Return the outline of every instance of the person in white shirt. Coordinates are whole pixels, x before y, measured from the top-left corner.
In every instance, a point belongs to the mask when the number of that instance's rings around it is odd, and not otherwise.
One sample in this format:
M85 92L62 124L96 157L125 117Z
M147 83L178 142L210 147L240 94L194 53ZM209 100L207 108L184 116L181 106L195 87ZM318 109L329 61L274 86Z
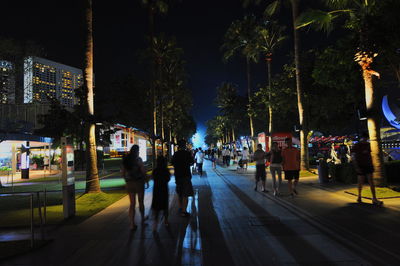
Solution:
M228 164L227 162L229 154L229 151L227 147L226 146L222 152L223 160L223 165L227 165Z
M198 151L195 156L196 163L198 170L200 176L202 176L203 173L202 168L204 160L204 154L201 147L200 149L199 147Z
M235 149L231 149L230 154L231 159L234 160L236 159L236 150Z
M249 152L247 148L248 147L244 147L242 153L242 158L241 158L242 160L243 168L247 170L249 157Z
M231 149L227 148L226 151L226 164L228 168L230 166L231 154Z

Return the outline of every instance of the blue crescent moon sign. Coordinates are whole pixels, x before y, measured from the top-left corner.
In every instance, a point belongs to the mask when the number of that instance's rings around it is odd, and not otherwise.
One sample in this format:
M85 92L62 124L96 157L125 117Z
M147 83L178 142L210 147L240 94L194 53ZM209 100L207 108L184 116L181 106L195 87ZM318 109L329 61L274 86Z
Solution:
M386 94L383 98L382 103L382 109L385 116L387 120L390 124L391 125L397 129L399 129L400 131L400 123L396 116L392 111L390 108L387 95Z

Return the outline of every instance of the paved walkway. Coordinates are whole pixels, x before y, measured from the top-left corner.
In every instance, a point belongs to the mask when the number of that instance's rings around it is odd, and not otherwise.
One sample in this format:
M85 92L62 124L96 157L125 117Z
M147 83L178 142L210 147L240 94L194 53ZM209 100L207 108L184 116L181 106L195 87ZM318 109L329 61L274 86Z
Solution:
M285 182L282 197L276 198L269 193L254 192L253 173L238 174L231 169L219 168L213 171L207 161L205 165L206 175L202 177L194 176L193 181L196 193L189 204L192 215L189 219L177 216L176 198L174 194L174 181L170 181L170 229L160 226L158 234L152 235L151 226L140 228L135 232L129 232L127 215L129 202L127 196L79 225L64 226L53 236L55 240L44 248L5 262L1 265L400 265L400 257L397 253L400 236L398 226L399 216L398 201L385 202L387 207L378 208L368 204L355 204L355 198L347 195L336 187L320 187L313 178L304 178L298 190L300 195L292 199L288 197ZM151 206L151 191L147 191L144 205Z

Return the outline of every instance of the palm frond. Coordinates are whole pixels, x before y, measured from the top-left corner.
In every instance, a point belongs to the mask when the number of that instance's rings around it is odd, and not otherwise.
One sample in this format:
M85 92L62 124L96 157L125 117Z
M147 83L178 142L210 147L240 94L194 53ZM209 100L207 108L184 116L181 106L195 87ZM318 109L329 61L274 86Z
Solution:
M300 15L296 21L296 29L297 29L311 25L312 25L318 30L323 30L327 32L328 34L333 28L333 20L337 17L337 13L344 12L345 12L345 10L329 12L327 12L319 10L308 10Z
M247 8L251 3L255 3L256 5L260 4L261 0L242 0L243 4L243 7Z
M268 16L272 16L273 15L279 10L281 3L281 1L280 0L276 0L274 1L266 7L265 12L264 10L264 15Z
M168 4L164 1L157 1L156 4L157 8L160 13L164 14L168 12Z
M359 3L359 0L325 0L325 5L330 8L333 9L342 9L346 8L353 7Z

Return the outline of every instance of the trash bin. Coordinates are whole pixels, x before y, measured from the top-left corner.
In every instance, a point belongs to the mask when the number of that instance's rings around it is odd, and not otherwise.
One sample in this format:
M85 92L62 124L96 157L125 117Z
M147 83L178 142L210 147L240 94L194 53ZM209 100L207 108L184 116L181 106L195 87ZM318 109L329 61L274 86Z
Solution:
M328 177L329 173L328 168L329 170L328 165L325 159L321 158L319 160L318 167L318 171L319 183L321 184L330 182Z

